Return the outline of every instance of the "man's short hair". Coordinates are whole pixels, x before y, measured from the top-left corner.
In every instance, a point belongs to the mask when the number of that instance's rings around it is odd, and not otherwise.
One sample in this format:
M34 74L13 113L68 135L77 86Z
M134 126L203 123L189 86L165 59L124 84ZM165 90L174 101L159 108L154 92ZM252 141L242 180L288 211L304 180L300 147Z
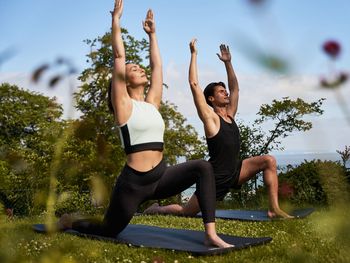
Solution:
M204 94L207 104L212 107L212 104L210 100L209 102L209 97L212 96L214 96L215 87L217 86L221 86L225 88L226 90L226 87L224 83L222 82L213 82L209 84L208 84L204 90Z

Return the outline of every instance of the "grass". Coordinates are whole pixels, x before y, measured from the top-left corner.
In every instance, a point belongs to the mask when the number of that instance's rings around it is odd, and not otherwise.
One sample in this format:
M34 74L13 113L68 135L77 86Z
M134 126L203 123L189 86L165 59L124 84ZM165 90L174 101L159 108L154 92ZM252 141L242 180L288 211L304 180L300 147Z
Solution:
M17 218L8 221L3 215L0 219L0 262L48 262L153 262L261 262L350 262L350 255L348 251L350 243L350 223L348 219L349 212L344 209L331 210L319 209L305 219L268 222L245 222L222 220L217 220L217 231L221 233L242 236L251 236L256 237L269 236L273 238L272 242L264 245L236 251L220 256L195 257L190 254L158 249L128 247L127 245L104 242L85 239L70 235L60 233L49 235L37 234L32 231L31 225L35 223L41 223L45 220L43 216L27 218ZM203 230L201 219L166 216L142 216L133 218L132 223L152 225L167 227Z

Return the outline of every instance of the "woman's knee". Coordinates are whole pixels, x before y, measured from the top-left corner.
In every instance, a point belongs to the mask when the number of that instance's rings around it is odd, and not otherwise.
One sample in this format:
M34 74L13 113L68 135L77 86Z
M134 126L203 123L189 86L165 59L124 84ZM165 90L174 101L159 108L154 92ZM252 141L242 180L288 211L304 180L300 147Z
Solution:
M196 167L198 171L201 176L204 175L212 176L213 172L213 170L212 166L208 161L202 160L196 160Z

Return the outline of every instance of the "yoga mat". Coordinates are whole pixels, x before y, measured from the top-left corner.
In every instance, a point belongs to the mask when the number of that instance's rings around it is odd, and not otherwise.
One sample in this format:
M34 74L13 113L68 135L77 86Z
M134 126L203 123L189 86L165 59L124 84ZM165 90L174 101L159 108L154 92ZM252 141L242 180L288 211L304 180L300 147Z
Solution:
M215 216L216 218L233 220L252 221L264 221L283 220L283 218L270 219L267 215L267 210L216 210ZM293 216L297 219L304 218L311 214L316 209L312 208L305 208L301 209L296 209L290 212L289 214ZM197 216L197 217L201 217L201 213L200 212Z
M221 249L222 248L210 247L204 246L204 238L205 233L202 231L180 229L164 228L159 227L135 224L129 224L119 235L114 238L92 235L83 234L73 230L67 230L62 233L66 233L97 240L114 242L115 243L122 243L138 247L156 248L174 250L176 251L189 252L195 255L215 255L227 253L231 251L245 248L257 245L261 245L269 242L273 239L269 237L260 237L256 238L252 237L242 237L219 234L220 237L227 242L234 245L234 247ZM33 224L33 230L40 233L45 233L47 232L44 224Z

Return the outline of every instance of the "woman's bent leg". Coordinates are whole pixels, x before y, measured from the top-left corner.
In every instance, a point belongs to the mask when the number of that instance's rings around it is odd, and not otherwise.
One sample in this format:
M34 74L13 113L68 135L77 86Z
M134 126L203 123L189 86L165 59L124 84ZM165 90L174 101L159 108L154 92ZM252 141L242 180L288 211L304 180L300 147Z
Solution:
M193 160L183 163L168 167L159 182L154 195L154 199L166 198L178 194L187 189L195 183L198 191L199 190L198 200L203 216L204 223L213 222L215 221L215 182L211 165L207 162L202 160Z
M225 242L216 234L215 223L215 182L212 167L208 162L200 160L196 160L169 167L168 167L159 182L156 189L153 197L154 199L165 198L180 193L195 183L197 187L199 205L201 209L206 235L205 244L209 246L216 246L221 248L230 247L231 245Z

